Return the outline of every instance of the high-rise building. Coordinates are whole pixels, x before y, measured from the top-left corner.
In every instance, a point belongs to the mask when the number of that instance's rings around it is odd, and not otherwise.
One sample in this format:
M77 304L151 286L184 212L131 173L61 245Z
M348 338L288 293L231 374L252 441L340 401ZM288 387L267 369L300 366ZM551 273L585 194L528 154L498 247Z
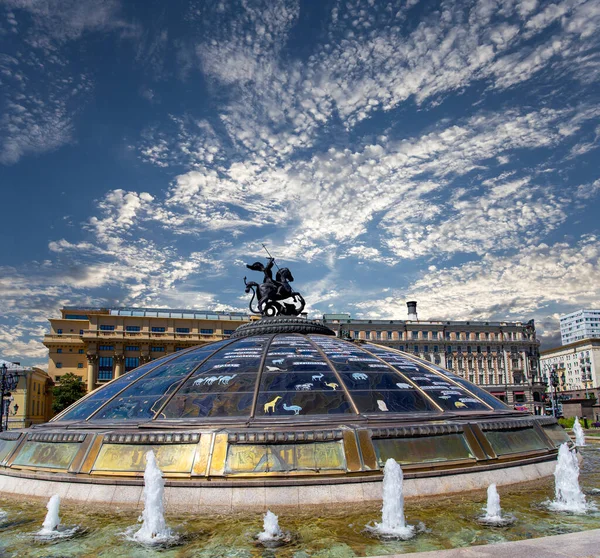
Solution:
M560 318L560 328L562 345L566 345L578 341L585 339L600 338L600 310L579 310L561 317Z
M61 318L50 319L50 333L44 337L44 344L49 350L48 374L58 384L62 375L69 372L79 376L87 384L88 392L110 380L149 361L179 350L220 340L229 337L237 327L251 319L247 314L231 312L216 312L203 310L142 308L95 308L68 307L61 309Z
M539 365L539 341L536 337L534 322L474 321L440 321L418 320L415 301L411 301L408 306L409 320L370 320L352 319L350 314L327 314L323 316L323 323L335 331L337 335L360 340L367 340L413 354L437 364L482 387L500 399L511 405L524 405L537 414L543 414L545 388Z
M600 340L592 339L584 339L558 347L542 351L540 359L542 372L549 386L551 382L551 373L555 371L558 382L557 390L560 395L576 397L574 392L595 392L600 386Z

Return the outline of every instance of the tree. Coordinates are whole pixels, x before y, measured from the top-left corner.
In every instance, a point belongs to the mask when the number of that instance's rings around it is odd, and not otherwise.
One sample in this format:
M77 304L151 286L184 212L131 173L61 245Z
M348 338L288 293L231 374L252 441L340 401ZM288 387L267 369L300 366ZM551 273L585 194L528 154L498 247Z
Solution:
M80 377L72 373L65 373L60 379L60 385L53 388L53 397L52 410L57 414L81 398L86 392L86 387L82 382Z

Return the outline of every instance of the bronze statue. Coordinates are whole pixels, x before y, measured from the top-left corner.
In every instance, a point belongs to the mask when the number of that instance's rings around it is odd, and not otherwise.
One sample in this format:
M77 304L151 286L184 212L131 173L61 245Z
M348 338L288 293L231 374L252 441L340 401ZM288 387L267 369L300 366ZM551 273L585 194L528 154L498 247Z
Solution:
M297 316L304 310L305 302L302 296L293 290L290 284L294 279L289 269L285 268L278 269L274 280L272 274L272 269L275 264L274 258L270 257L266 266L259 261L245 266L254 271L264 272L263 284L259 284L253 281L247 282L244 276L244 281L246 286L245 293L254 292L249 304L249 309L253 313L269 317L278 315ZM252 303L256 297L258 301L258 309L253 308ZM289 299L292 301L283 302Z

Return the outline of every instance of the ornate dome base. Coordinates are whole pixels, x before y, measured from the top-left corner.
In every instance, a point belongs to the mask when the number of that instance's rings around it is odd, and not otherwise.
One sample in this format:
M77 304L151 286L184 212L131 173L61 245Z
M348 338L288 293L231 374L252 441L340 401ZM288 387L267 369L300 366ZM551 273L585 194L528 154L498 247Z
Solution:
M383 466L389 457L401 463L410 495L435 494L483 487L490 483L513 483L551 474L559 445L570 440L553 417L534 417L511 410L488 393L460 377L412 355L369 343L357 344L338 339L322 325L299 318L268 318L241 327L232 339L181 351L141 366L89 394L46 424L21 431L0 432L0 487L10 493L48 495L65 490L67 499L125 504L124 499L139 500L146 453L153 449L175 503L200 502L205 506L232 510L240 508L379 500Z
M291 317L279 316L277 317L267 317L239 326L231 337L234 338L242 338L257 335L282 334L300 334L304 335L313 334L318 334L331 336L335 336L335 332L317 321L309 320L299 317Z

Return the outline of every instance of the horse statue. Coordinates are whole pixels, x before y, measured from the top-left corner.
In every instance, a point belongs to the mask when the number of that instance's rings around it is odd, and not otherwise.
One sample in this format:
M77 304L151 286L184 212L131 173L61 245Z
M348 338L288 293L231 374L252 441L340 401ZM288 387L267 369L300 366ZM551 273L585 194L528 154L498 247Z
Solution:
M293 275L288 268L278 269L274 280L272 276L272 268L274 264L274 258L270 258L265 267L260 261L245 266L254 271L264 272L264 280L261 285L253 281L248 282L244 276L245 293L254 292L249 304L249 308L252 313L270 317L278 315L297 316L304 310L305 302L302 296L291 288L290 283L294 281ZM258 306L254 309L252 305L256 297Z

